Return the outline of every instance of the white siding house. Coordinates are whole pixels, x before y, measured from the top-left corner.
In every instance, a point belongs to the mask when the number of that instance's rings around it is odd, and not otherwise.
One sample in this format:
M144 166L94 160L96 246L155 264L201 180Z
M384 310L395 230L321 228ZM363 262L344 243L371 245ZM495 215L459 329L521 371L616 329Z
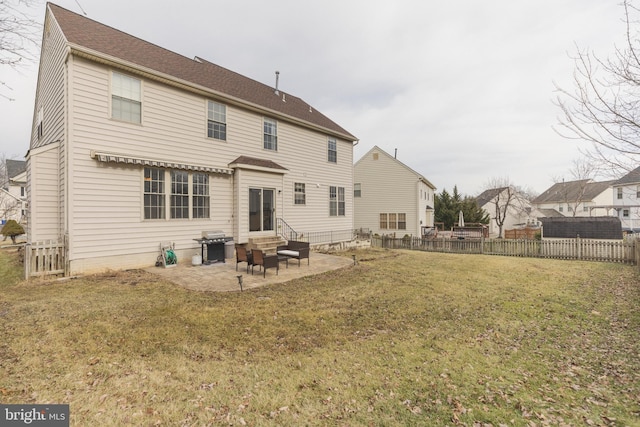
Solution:
M5 163L6 179L3 188L0 188L0 223L4 223L9 220L14 220L20 223L24 223L26 218L25 216L26 210L26 162L24 161L7 159Z
M354 224L357 229L364 228L376 234L395 234L399 237L406 235L420 236L424 227L434 227L434 194L436 187L424 177L378 147L375 146L354 164Z
M608 210L602 207L610 204L613 194L611 185L615 181L608 181L594 182L588 179L582 180L560 182L556 183L533 200L532 203L537 209L546 211L553 210L560 216L570 217L609 216Z
M46 12L31 142L27 157L28 241L56 239L67 241L67 273L76 274L112 269L134 268L154 265L162 241L174 241L179 261L186 260L200 248L195 240L206 230L222 230L237 243L247 243L254 237L277 234L277 219L282 219L297 232L306 233L353 229L353 146L358 139L301 99L198 58L190 59L49 3Z
M613 206L615 214L621 221L623 231L636 233L640 232L640 166L614 182L612 186L613 200Z
M504 231L523 227L539 225L537 219L542 214L534 209L528 199L512 187L500 187L486 190L475 198L479 207L489 214L490 219L489 226L489 237L493 238L498 237L504 237ZM502 228L497 225L497 217L503 221Z

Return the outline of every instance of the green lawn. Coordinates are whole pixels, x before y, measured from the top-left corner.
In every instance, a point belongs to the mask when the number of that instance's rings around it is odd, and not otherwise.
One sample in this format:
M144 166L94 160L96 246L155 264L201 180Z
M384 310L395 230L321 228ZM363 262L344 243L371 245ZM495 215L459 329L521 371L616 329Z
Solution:
M359 265L313 277L239 293L206 294L187 291L141 271L108 274L65 281L20 281L20 269L12 252L3 249L0 253L0 400L4 403L69 403L72 425L222 425L451 426L640 425L640 276L636 267L609 264L517 258L373 250L356 252Z

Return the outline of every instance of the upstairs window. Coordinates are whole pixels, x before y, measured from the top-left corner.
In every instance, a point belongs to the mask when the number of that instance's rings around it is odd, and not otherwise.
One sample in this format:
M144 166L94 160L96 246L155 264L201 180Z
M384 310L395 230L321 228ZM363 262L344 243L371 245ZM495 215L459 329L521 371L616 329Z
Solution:
M361 197L361 183L355 183L354 186L354 197Z
M636 198L640 198L640 184L638 187L637 185L636 194Z
M623 190L620 186L618 189L617 187L617 199L620 200L623 198Z
M270 150L277 151L277 122L274 120L265 118L263 124L264 140L263 138L264 144L264 148Z
M221 140L226 140L226 106L212 101L208 101L208 111L207 134L208 138L213 138Z
M328 141L328 162L337 163L337 147L336 140L333 138L329 138Z
M294 183L294 204L299 205L305 205L306 203L306 198L305 183Z
M39 140L43 135L43 111L42 107L38 110L37 121L37 136Z
M135 123L141 123L141 80L114 72L112 76L112 118L115 119Z

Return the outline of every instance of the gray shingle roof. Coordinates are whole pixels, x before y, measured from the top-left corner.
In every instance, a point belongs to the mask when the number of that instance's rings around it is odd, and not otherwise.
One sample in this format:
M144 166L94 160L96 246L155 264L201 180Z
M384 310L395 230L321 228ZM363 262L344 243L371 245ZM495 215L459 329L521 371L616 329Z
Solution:
M26 161L16 160L6 159L6 168L9 180L20 174L26 170Z
M614 183L614 185L622 185L635 184L640 183L640 167L638 167L625 175Z
M502 187L498 188L490 189L486 190L476 197L476 200L479 207L483 206L492 200L499 194L506 189L508 188L506 187Z
M274 114L280 114L311 125L325 129L350 141L356 141L357 138L301 99L281 91L277 96L273 88L207 61L200 58L191 59L77 14L49 2L48 6L68 41L77 53L81 52L90 55L97 55L105 59L119 60L170 77L184 83L209 90L230 101L234 100L251 107L256 106Z
M551 203L573 201L588 201L592 200L611 186L616 181L591 182L587 179L574 181L556 183L532 201L533 204Z
M255 166L271 169L288 170L280 165L270 160L257 158L246 156L240 156L228 165L241 164Z

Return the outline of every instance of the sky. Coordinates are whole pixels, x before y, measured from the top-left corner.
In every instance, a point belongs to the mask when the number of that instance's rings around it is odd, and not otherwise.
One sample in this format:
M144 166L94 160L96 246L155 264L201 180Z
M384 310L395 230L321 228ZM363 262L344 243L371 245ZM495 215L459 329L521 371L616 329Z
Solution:
M461 194L474 196L491 186L492 181L505 180L539 194L559 179L572 180L570 170L586 143L564 138L555 131L561 111L554 102L558 94L553 83L567 89L573 89L573 59L578 48L605 58L624 42L625 28L620 0L469 0L447 1L419 0L326 0L319 2L296 0L184 0L180 2L161 0L56 0L55 4L188 57L198 56L267 85L275 86L275 70L279 71L279 88L304 100L360 139L354 150L354 162L376 145L402 162L431 181L438 189L451 192L455 184ZM0 116L3 122L0 137L0 156L23 159L28 149L38 68L36 63L16 69L0 65ZM26 11L42 23L46 3L34 0L35 4Z

